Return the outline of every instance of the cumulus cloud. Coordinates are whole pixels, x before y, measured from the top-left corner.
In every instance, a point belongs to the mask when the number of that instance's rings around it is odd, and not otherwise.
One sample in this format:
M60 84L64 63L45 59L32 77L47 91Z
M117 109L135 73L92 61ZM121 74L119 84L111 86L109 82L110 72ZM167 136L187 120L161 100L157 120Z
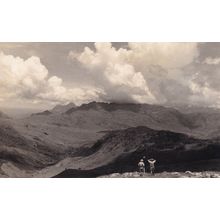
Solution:
M215 65L220 64L220 58L215 58L207 57L203 62L203 63L211 65Z
M156 65L160 66L165 69L176 68L180 68L185 66L189 64L197 57L199 53L198 52L197 43L129 43L129 46L132 52L131 54L131 58L133 62L137 66L146 67L150 65Z
M59 103L63 103L72 101L79 104L85 101L94 100L97 96L98 90L93 88L66 88L63 84L62 79L56 76L49 76L47 68L43 65L38 57L33 56L25 60L19 57L15 57L11 55L6 55L1 52L0 55L0 101L4 102L5 101L20 99L34 103L38 102Z
M128 43L128 49L123 48L117 49L110 43L94 43L95 51L86 46L83 52L77 54L70 50L69 57L70 57L79 61L82 65L93 77L96 83L95 86L102 89L103 93L100 93L100 97L101 101L133 102L151 103L158 103L160 104L168 102L188 102L188 97L192 91L187 82L188 78L184 74L183 68L193 62L198 57L199 53L198 48L196 43Z
M70 52L70 56L78 59L82 63L88 67L93 68L99 66L107 65L109 63L131 63L139 68L147 67L153 65L158 65L165 69L172 68L180 68L189 64L198 56L199 52L198 53L197 43L128 43L129 49L125 49L121 48L117 50L113 47L111 43L95 43L96 52L87 47L86 46L84 50L81 54L77 54L72 51Z
M190 101L189 103L196 103L197 105L213 107L220 107L220 92L212 88L207 84L206 84L202 86L201 85L196 83L195 81L192 81L189 83L191 90L192 88L193 94L189 97Z
M20 100L32 103L62 103L73 102L77 104L93 101L118 102L148 103L165 104L195 104L220 107L220 89L219 85L220 77L220 58L216 55L212 55L217 58L211 58L211 55L201 54L201 47L196 43L130 43L125 47L117 49L110 43L95 43L94 46L85 47L77 50L70 51L68 55L68 60L61 62L62 67L58 68L62 73L64 77L60 74L59 77L50 73L37 56L33 56L26 59L0 53L0 102ZM65 84L65 68L67 64L71 70L76 67L72 72L74 80L72 86Z

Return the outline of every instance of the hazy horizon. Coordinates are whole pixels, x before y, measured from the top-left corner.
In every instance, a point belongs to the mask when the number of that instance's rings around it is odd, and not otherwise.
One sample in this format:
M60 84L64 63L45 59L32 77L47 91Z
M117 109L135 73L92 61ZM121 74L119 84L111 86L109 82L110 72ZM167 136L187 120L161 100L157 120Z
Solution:
M19 119L21 119L32 115L33 114L43 112L48 110L50 111L51 110L58 105L60 105L64 106L69 104L73 102L69 102L65 104L56 104L48 108L46 107L37 108L17 107L1 107L0 105L0 112L1 112L12 118ZM188 108L192 110L193 110L194 107L198 112L198 108L202 111L205 109L211 109L215 110L220 111L220 108L218 107L213 107L205 106L201 107L200 105L193 105L177 104L173 103L171 104L155 104L153 105L168 107L168 108L172 108L180 110L187 110ZM118 102L114 104L149 104L147 103L128 103L130 102L124 103L118 103ZM83 103L77 106L78 107L84 104L88 104L95 101L91 101L91 102L85 103ZM97 101L99 103L114 103L112 102L102 102Z

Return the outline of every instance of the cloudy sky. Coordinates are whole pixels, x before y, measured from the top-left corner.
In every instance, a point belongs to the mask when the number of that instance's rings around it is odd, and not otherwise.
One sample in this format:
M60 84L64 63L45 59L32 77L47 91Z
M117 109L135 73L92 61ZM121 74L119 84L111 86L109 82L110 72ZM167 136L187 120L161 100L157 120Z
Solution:
M182 104L197 105L216 107L220 107L220 43L0 43L0 107L5 108L18 108L43 109L50 108L57 104L64 104L72 101L78 105L92 101L117 102L148 103L166 105Z

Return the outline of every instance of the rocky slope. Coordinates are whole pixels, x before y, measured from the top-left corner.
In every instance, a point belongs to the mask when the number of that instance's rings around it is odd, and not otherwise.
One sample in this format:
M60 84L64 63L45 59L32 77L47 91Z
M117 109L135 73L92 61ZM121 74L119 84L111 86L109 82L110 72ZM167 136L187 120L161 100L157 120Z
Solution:
M172 108L154 105L142 104L129 104L101 103L93 102L76 107L73 103L65 106L58 106L53 109L38 113L26 118L16 120L4 118L9 124L8 130L3 127L0 135L2 154L1 164L9 162L18 167L24 168L39 169L44 168L46 174L46 167L60 161L61 166L51 167L59 173L66 168L70 168L81 175L82 172L92 170L96 173L103 171L103 166L107 170L116 171L115 166L126 168L125 170L133 169L136 165L137 161L142 154L154 156L157 156L159 162L157 166L166 169L172 166L170 164L188 164L195 160L207 160L219 157L218 147L220 130L220 114L218 110L212 111L207 110L197 113L194 111L181 111ZM65 159L68 163L61 162ZM53 172L55 176L58 173Z
M11 125L11 121L0 118L0 175L6 176L25 176L25 172L29 173L34 172L38 169L41 169L49 165L53 164L57 162L63 158L61 152L51 151L45 146L29 140L23 136ZM16 173L13 172L13 170L16 170ZM12 171L14 174L10 175Z
M220 178L220 172L213 172L209 171L201 172L195 172L188 171L184 172L167 172L155 173L155 175L152 175L148 173L141 175L137 172L132 172L122 173L114 173L109 175L101 176L103 178Z
M82 146L87 147L91 146L107 132L114 130L138 126L145 126L157 130L165 130L193 135L198 138L211 138L218 137L220 133L220 114L217 113L213 114L194 114L196 113L185 114L181 113L177 110L160 106L143 104L129 104L101 103L91 102L93 103L86 104L76 107L71 104L67 106L58 106L56 110L49 110L35 114L30 117L20 120L16 120L14 123L14 127L26 138L33 141L37 141L48 146L53 149L73 150Z
M89 153L85 156L86 150L77 156L79 156L76 161L73 160L67 170L55 176L56 177L93 177L106 174L107 173L135 171L137 168L137 164L140 158L144 157L149 158L153 157L157 159L157 172L168 171L180 171L191 170L195 171L212 170L220 170L220 144L216 141L196 139L187 135L162 130L160 131L155 130L145 127L137 127L111 132L95 143Z

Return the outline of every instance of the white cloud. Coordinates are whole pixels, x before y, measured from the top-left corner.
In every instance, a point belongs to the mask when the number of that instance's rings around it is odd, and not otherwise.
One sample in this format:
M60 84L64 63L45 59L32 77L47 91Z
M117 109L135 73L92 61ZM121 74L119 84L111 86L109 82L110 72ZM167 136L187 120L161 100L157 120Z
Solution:
M198 53L197 43L129 43L129 46L132 52L130 55L130 58L131 62L139 68L140 67L146 67L150 65L156 65L160 66L165 69L176 68L181 68L189 64L198 56L199 52Z
M193 62L199 55L198 49L196 43L128 43L128 49L121 48L119 49L114 48L111 43L94 43L95 50L85 47L84 51L80 54L69 52L73 59L77 59L88 71L93 77L96 82L95 87L102 88L104 92L100 97L101 101L137 102L156 103L161 103L173 101L186 101L186 98L179 99L176 92L190 93L189 91L189 87L186 83L182 69L183 68Z
M206 84L202 86L193 81L191 83L190 81L190 86L193 92L193 95L189 97L190 101L190 103L195 103L199 105L205 106L216 107L220 107L220 93L217 91L209 87L208 84Z
M76 58L82 63L88 67L92 68L110 63L131 63L138 68L145 67L151 65L158 65L165 69L170 68L180 68L186 65L191 63L199 54L197 46L197 43L128 43L129 49L125 49L121 48L117 50L109 43L95 43L96 52L87 47L86 46L84 50L81 54L77 54L72 51L71 50L70 54L74 58Z
M124 102L153 103L161 104L168 103L179 103L207 105L220 107L220 87L219 89L220 71L219 66L220 58L213 58L207 57L202 63L194 62L199 59L200 52L197 43L128 43L128 47L116 49L111 43L94 43L94 50L86 46L82 52L69 51L68 63L76 65L76 62L70 63L73 60L79 62L80 72L76 74L81 78L79 79L75 76L74 87L66 87L64 82L60 77L49 74L48 70L41 62L38 56L33 56L26 59L0 53L0 102L20 100L20 103L24 102L35 103L61 103L74 102L78 104L91 101Z
M25 60L19 57L15 57L11 55L6 55L1 52L0 55L0 98L1 102L7 102L12 101L18 99L35 103L43 102L54 103L63 103L72 101L79 104L85 101L96 99L98 90L93 88L65 88L63 85L62 79L56 76L51 76L50 78L47 68L43 65L38 57L33 56Z
M207 57L203 62L203 63L211 65L215 65L220 64L220 58L215 58Z

